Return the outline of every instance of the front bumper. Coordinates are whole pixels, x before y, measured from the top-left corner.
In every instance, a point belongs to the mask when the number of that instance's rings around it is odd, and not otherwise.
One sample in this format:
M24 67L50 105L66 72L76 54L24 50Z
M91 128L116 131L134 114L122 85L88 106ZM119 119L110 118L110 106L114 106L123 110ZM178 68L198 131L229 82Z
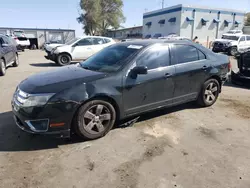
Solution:
M228 52L230 47L224 46L214 46L212 49L213 52Z
M49 60L56 61L57 57L57 55L55 54L51 54L51 52L50 52L46 50L45 50L47 54L48 55L44 56L45 58Z
M231 79L232 83L239 85L243 85L247 87L250 87L250 75L248 76L244 75L241 73L240 72L236 73L232 71L231 75Z
M69 112L65 112L62 110L57 110L56 108L60 108L57 104L55 105L47 105L43 107L25 107L27 108L22 107L13 99L11 103L12 109L12 113L13 111L15 121L17 125L21 130L32 134L36 134L53 135L56 137L66 137L64 138L70 137L70 135L71 121L73 117L73 113ZM41 122L39 121L47 123L43 129L37 129L37 127L33 125L35 124L33 123ZM60 124L62 125L53 127L51 126L56 124ZM38 127L42 127L40 125L36 124Z

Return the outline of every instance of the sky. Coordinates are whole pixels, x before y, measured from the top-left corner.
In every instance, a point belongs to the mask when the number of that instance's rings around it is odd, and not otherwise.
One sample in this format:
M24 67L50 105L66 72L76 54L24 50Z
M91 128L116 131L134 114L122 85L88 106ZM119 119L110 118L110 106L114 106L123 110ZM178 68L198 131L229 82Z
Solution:
M79 36L83 34L82 26L76 22L76 18L79 14L80 10L79 5L79 0L1 0L0 11L1 14L0 19L0 27L11 27L34 28L48 28L52 29L56 28L67 29L76 29L76 35ZM129 27L142 25L142 16L144 12L160 9L162 5L162 0L123 0L124 4L123 11L126 18L126 22L122 25L125 27ZM248 12L250 9L250 0L202 0L198 1L192 0L165 0L164 6L166 7L175 5L179 4L192 5L196 5L207 6L215 8L222 8L235 9Z

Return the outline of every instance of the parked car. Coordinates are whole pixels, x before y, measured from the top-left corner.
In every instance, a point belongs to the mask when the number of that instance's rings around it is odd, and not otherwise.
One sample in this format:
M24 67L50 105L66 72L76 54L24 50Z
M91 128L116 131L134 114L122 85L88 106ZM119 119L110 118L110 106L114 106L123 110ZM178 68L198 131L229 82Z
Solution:
M13 34L11 35L14 40L16 41L18 49L19 50L23 51L30 46L30 42L28 38L26 36L24 32L25 31L18 30L13 31Z
M67 137L71 131L74 131L80 136L85 139L95 139L104 136L113 126L116 120L119 120L163 107L167 107L192 101L196 101L200 106L207 107L213 105L216 101L221 91L222 86L227 77L230 67L229 56L214 53L208 49L198 44L182 40L152 40L154 39L118 43L108 47L97 53L81 63L56 69L46 72L31 76L20 83L15 91L12 102L12 107L17 125L23 130L31 133L48 134L60 134Z
M232 83L239 85L243 85L249 87L250 87L250 49L247 49L243 52L239 53L239 57L237 58L239 71L237 73L233 71L231 73L231 79Z
M212 51L215 52L225 52L229 54L230 55L235 56L237 55L239 51L242 51L246 48L250 47L250 35L233 35L229 36L224 36L224 38L222 39L216 39L213 43Z
M16 45L11 40L8 36L0 34L0 76L4 76L6 73L6 69L7 67L12 65L15 67L17 67L19 65L19 61L18 56Z
M109 46L115 43L113 39L104 37L94 36L84 36L86 37L77 38L69 42L64 45L61 45L54 48L50 51L47 51L47 56L45 56L45 58L53 61L58 64L62 66L68 65L73 61L78 61L85 60L97 52L108 46Z

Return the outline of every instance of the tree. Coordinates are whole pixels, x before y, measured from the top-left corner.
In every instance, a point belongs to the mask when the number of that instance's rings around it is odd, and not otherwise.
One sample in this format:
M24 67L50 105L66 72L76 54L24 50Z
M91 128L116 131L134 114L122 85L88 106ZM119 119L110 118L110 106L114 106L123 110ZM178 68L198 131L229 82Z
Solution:
M250 13L247 13L246 16L245 22L245 26L250 26Z
M85 34L90 35L105 35L107 31L107 29L113 28L115 29L119 28L121 23L124 23L125 19L122 12L123 2L122 0L80 0L80 5L81 11L82 11L77 19L79 23L83 24L83 27Z

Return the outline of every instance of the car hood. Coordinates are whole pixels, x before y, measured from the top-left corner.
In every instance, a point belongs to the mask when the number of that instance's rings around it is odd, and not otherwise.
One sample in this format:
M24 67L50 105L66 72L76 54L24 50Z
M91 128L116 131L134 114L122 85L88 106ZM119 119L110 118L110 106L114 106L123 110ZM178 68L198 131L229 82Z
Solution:
M46 45L45 47L47 51L51 51L52 49L56 47L62 46L65 44L48 44L50 45Z
M213 42L227 43L232 42L234 40L224 39L217 39Z
M30 94L47 93L57 93L78 84L85 83L96 80L102 78L106 76L106 73L93 71L84 69L78 64L76 65L72 65L59 68L56 69L51 71L39 73L29 77L23 81L19 84L19 88L23 91Z

